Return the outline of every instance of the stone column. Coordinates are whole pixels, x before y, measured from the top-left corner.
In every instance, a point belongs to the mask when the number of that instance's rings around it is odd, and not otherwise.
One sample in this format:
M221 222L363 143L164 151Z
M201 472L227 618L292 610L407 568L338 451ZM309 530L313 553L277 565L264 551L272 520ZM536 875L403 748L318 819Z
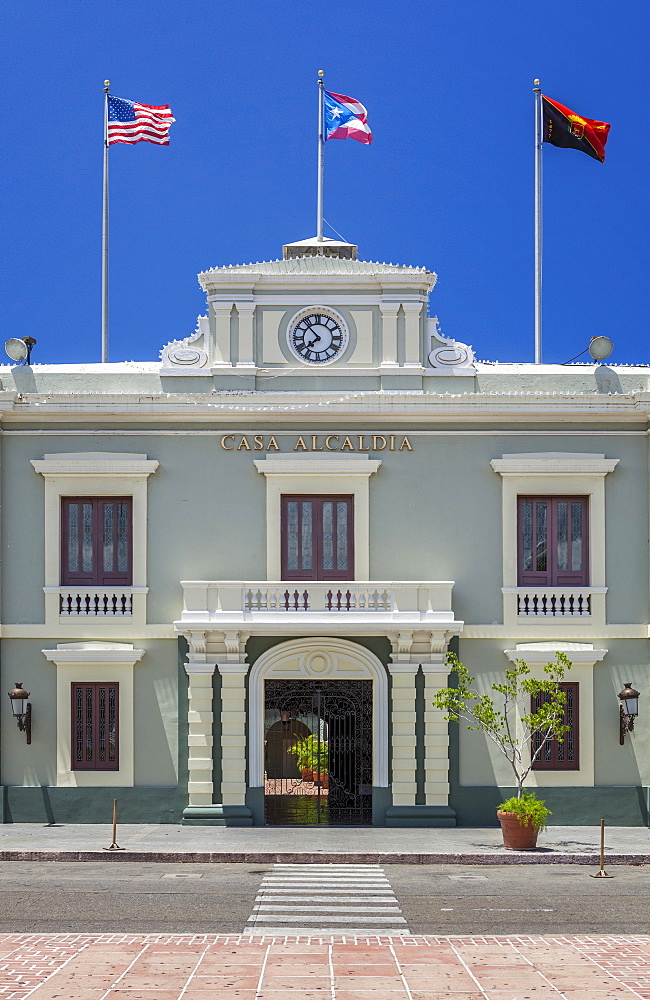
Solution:
M189 653L185 669L189 679L188 692L188 768L189 772L188 785L188 804L190 808L203 808L213 805L213 676L216 664L206 660L205 654Z
M398 366L397 341L397 319L400 306L399 302L381 302L380 307L382 318L382 358L381 367L394 368Z
M388 663L388 669L392 677L392 710L391 714L392 732L392 789L394 806L415 806L417 786L416 781L416 690L415 681L418 663Z
M249 667L246 663L219 662L218 667L221 677L221 694L222 770L222 806L244 807L246 795L246 761L245 756L246 740L245 683Z

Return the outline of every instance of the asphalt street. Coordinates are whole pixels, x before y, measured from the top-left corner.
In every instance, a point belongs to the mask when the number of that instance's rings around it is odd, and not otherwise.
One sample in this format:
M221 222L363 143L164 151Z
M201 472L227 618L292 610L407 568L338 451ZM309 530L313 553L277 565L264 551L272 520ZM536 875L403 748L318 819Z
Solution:
M0 932L95 932L240 933L246 928L264 877L273 874L273 865L215 864L0 862ZM383 869L411 934L606 933L650 933L650 866L610 866L612 879L596 879L589 877L598 869L580 865L463 866L457 865L385 865Z

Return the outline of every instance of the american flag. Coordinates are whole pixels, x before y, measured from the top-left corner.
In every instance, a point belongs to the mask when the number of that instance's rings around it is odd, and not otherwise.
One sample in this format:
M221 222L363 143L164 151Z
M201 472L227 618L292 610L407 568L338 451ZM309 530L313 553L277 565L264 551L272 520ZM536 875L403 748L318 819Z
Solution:
M143 141L164 145L169 145L169 128L175 120L168 105L158 106L150 106L124 99L108 96L108 144L121 143L133 144Z

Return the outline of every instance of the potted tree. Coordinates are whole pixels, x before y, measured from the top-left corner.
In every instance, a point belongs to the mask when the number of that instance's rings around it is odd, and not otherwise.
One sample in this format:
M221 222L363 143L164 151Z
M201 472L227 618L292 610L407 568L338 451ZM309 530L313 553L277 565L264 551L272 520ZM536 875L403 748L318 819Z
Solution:
M530 669L524 660L518 660L506 671L504 681L490 685L494 695L479 692L474 686L474 680L455 654L449 654L447 661L457 676L457 687L441 689L436 695L432 704L445 712L446 720L466 723L468 728L481 731L494 743L510 765L515 779L516 794L498 806L497 814L502 828L505 847L509 849L531 849L536 847L539 830L545 828L550 811L534 792L522 786L549 739L561 740L570 727L565 722L566 695L560 685L571 663L563 653L558 652L555 661L544 666L544 680L530 677Z

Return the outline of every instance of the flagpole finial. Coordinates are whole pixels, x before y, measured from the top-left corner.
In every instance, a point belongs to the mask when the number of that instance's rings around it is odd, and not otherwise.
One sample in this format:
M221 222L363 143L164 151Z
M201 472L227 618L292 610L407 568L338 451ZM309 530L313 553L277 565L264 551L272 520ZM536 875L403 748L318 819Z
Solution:
M323 71L322 69L318 71L318 75L319 77L323 77L324 75L324 69Z
M540 81L539 79L535 79L534 82L534 87L535 91L539 89L540 87Z
M108 93L110 86L110 80L106 79L104 81L104 92Z

